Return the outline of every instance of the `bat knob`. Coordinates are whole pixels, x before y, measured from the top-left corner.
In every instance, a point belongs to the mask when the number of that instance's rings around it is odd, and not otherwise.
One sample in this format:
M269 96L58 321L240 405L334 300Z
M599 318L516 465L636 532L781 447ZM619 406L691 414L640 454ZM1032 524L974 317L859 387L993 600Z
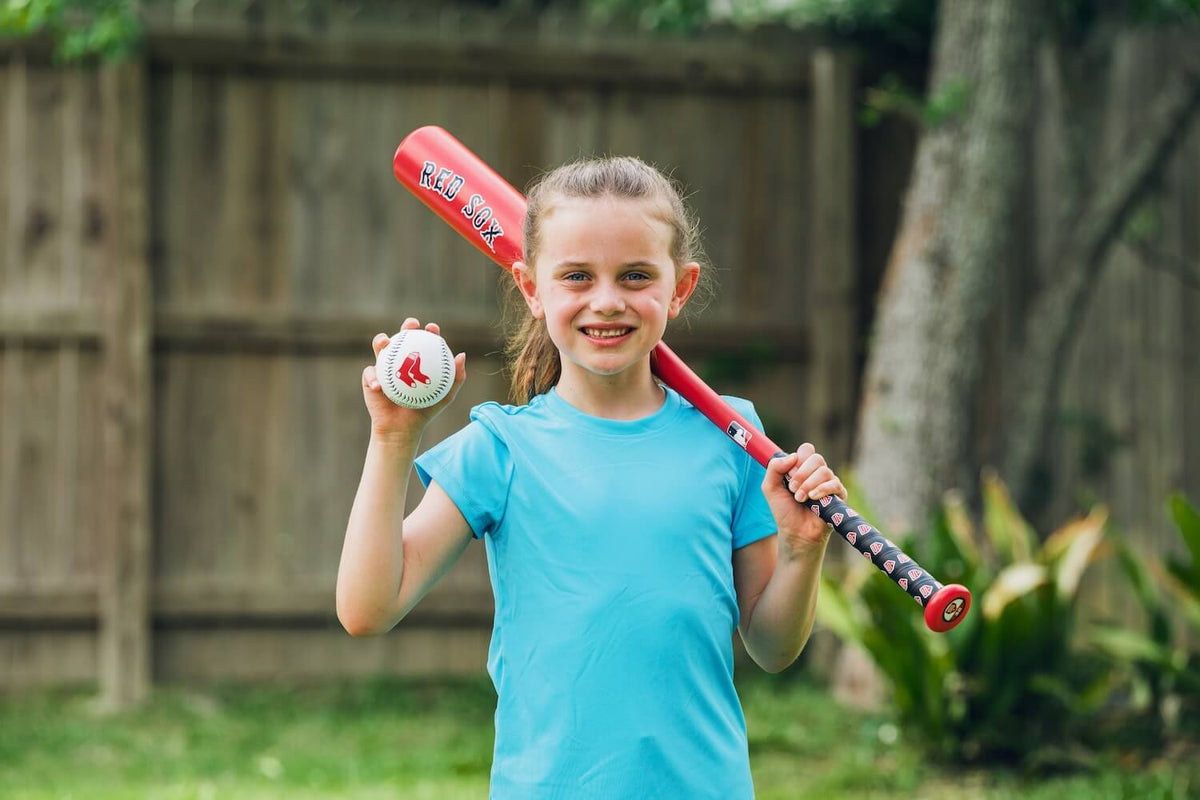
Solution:
M967 588L959 584L950 584L944 586L928 600L925 606L924 617L927 627L936 632L944 632L953 628L964 619L971 605L971 594Z

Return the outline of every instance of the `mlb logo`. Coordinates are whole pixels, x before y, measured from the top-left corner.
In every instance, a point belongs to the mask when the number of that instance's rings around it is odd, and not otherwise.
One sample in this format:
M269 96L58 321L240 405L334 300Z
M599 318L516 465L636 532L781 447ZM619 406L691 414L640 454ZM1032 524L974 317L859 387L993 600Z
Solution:
M735 421L731 421L727 428L727 435L743 448L746 448L752 436L747 430Z

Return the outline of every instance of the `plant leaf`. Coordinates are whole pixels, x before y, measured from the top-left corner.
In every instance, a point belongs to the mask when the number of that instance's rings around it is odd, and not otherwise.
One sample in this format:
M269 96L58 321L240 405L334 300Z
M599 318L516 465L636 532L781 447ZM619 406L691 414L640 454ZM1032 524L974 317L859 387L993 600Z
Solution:
M856 618L852 600L843 592L838 584L822 575L817 601L816 617L821 624L841 639L864 645L863 631Z
M1193 627L1200 629L1200 595L1177 576L1166 570L1157 562L1150 562L1149 566L1162 585L1170 592L1171 597L1165 601L1169 604L1173 603L1185 616Z
M1007 488L993 471L984 473L983 482L984 518L985 533L1005 562L1021 562L1029 560L1036 545L1036 536L1013 502Z
M1102 540L1108 513L1105 508L1096 508L1084 519L1072 522L1056 533L1069 543L1063 556L1057 562L1055 578L1057 594L1060 599L1068 599L1074 596L1084 572L1093 559L1093 555Z
M1045 584L1049 579L1046 568L1042 565L1031 562L1026 562L1011 565L1000 572L986 592L982 601L983 616L989 620L996 620L1010 603Z
M1117 660L1124 662L1147 662L1171 669L1175 666L1170 650L1141 633L1133 630L1109 626L1095 626L1086 633L1086 640L1098 649Z
M948 532L958 548L963 559L972 569L982 566L979 551L975 543L975 531L962 496L957 492L948 492L944 503L946 526Z
M1200 512L1190 505L1183 493L1175 493L1169 499L1168 503L1170 515L1178 528L1191 555L1193 573L1200 576Z

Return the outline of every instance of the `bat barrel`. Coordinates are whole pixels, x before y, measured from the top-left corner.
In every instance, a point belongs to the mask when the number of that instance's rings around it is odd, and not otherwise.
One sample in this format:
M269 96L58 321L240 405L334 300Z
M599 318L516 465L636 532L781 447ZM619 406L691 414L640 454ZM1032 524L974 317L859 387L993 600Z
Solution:
M412 132L401 141L393 158L393 175L419 199L485 255L507 269L523 257L523 223L527 204L522 194L498 175L480 159L447 131L437 126L425 126Z

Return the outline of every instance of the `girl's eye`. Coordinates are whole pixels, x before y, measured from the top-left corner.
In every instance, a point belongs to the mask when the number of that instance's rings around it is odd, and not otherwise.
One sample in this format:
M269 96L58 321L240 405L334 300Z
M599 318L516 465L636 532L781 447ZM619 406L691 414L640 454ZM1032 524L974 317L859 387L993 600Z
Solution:
M563 280L575 282L586 280L588 276L586 273L578 272L573 272L563 275Z
M649 280L651 278L646 273L640 272L633 272L625 274L626 279L628 280L637 282Z

